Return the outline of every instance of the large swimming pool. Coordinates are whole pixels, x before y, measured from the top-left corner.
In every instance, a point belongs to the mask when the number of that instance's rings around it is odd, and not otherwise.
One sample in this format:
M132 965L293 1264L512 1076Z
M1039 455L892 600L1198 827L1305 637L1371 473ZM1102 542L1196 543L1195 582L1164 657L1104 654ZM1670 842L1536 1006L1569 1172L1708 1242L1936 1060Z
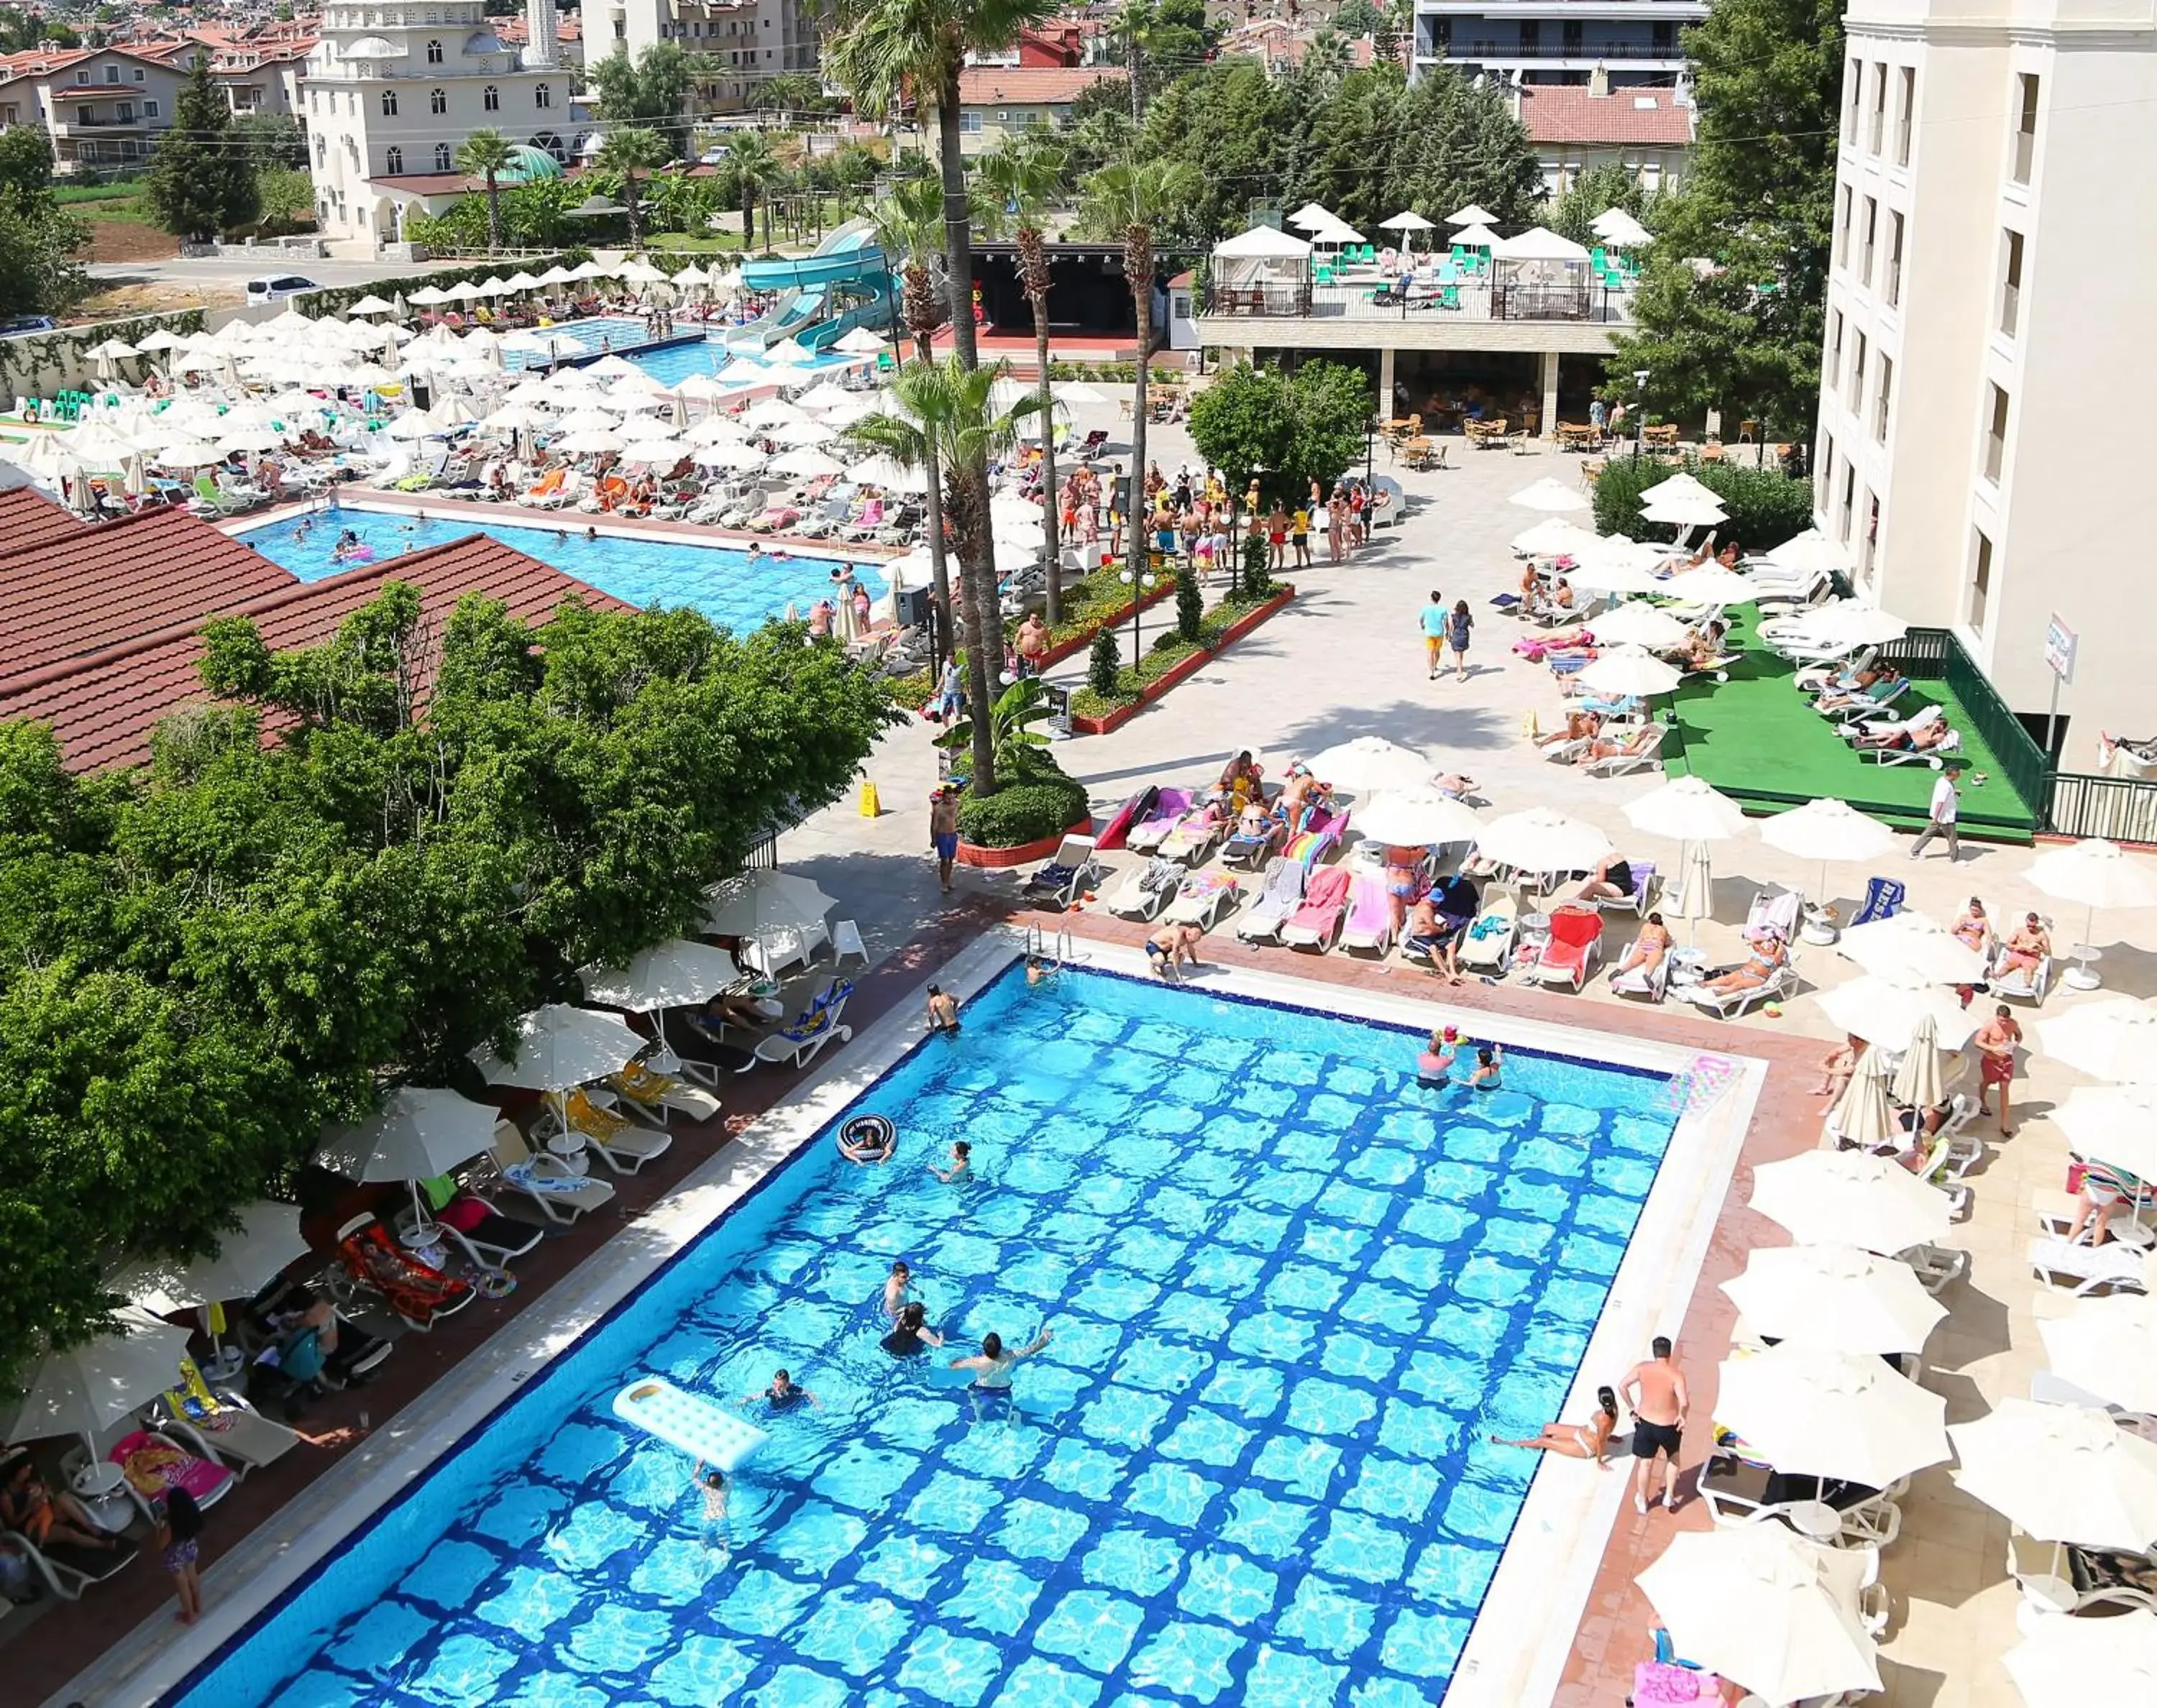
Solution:
M737 632L747 632L794 605L805 616L816 600L831 594L831 570L842 560L782 548L754 554L729 548L682 543L638 536L604 534L587 540L584 529L591 518L576 512L560 512L561 527L500 525L445 502L440 510L424 512L366 511L352 507L284 520L245 531L238 537L304 580L317 580L341 572L330 554L337 538L348 527L375 553L375 562L483 532L615 597L638 606L693 607ZM882 585L876 575L864 576L872 588Z
M713 377L741 353L727 349L723 342L728 336L746 337L746 328L714 326L703 340L645 349L646 329L641 318L604 316L564 322L542 330L542 335L558 342L557 355L620 353L670 387L694 374ZM852 359L833 352L816 352L809 361L771 372L774 383L823 368L847 367ZM545 366L550 358L538 353L504 352L507 366ZM684 323L679 330L691 332L694 326Z
M342 1705L709 1705L1235 1703L1294 1708L1404 1708L1441 1697L1523 1502L1535 1456L1489 1447L1486 1434L1532 1433L1566 1397L1674 1126L1675 1085L1659 1076L1518 1052L1498 1093L1418 1086L1416 1038L1398 1029L1087 972L1033 990L1008 973L967 1006L962 1037L924 1041L847 1111L889 1114L902 1146L888 1168L845 1165L823 1133L172 1696L183 1708L342 1708ZM711 1545L687 1459L615 1418L610 1397L646 1372L728 1399L761 1389L784 1365L821 1403L763 1421L773 1439L737 1476L726 1549ZM1014 1409L979 1419L936 1356L901 1361L883 1351L873 1300L899 1257L956 1349L1053 1328L1048 1349L1018 1368ZM926 1171L958 1135L972 1141L979 1180L947 1186Z

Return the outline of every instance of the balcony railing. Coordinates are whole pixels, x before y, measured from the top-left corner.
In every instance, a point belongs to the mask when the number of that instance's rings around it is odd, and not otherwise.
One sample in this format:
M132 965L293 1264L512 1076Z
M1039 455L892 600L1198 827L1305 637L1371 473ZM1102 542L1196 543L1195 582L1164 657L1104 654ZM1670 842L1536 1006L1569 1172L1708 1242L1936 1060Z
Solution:
M1484 39L1465 41L1455 39L1450 44L1439 44L1427 55L1453 59L1606 60L1681 61L1685 56L1676 42L1665 46L1637 43L1586 40L1573 43L1541 41L1530 44L1516 40Z
M1404 299L1373 280L1370 285L1208 286L1198 311L1202 315L1235 318L1403 321L1439 317L1511 322L1629 322L1630 319L1629 293L1595 286L1470 283L1436 289L1423 287Z

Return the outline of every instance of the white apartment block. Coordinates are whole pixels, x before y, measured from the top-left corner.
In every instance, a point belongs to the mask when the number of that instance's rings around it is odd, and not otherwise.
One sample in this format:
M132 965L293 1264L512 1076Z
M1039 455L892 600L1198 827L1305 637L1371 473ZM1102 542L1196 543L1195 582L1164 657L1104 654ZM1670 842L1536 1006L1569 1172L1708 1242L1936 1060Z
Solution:
M1912 623L1951 629L2015 713L2045 713L2054 688L2045 642L2056 617L2079 638L2075 668L2059 707L2071 720L2062 764L2090 770L2099 730L2140 737L2157 730L2157 702L2139 623L2138 555L2151 512L2134 412L2157 394L2157 351L2146 300L2157 268L2157 232L2134 187L2157 143L2157 12L2093 0L1992 0L1976 12L1924 0L1851 0L1815 471L1817 520L1865 594Z
M324 234L333 239L368 239L378 246L401 240L401 222L426 196L463 188L454 165L457 147L474 130L498 128L512 144L529 143L567 162L574 138L570 113L571 75L559 64L553 0L528 0L528 43L519 50L505 46L487 23L480 0L392 0L392 3L332 3L323 12L319 40L308 61L304 96L318 219Z
M771 76L789 72L816 72L819 67L817 10L811 0L596 0L587 10L586 62L593 64L620 48L634 59L651 44L665 40L713 62L713 75L700 85L696 107L698 114L735 114L752 108L759 84Z
M1526 85L1584 85L1598 69L1611 87L1676 85L1688 69L1681 43L1681 31L1707 17L1708 0L1415 0L1411 63L1413 76L1444 64L1470 78L1480 75Z

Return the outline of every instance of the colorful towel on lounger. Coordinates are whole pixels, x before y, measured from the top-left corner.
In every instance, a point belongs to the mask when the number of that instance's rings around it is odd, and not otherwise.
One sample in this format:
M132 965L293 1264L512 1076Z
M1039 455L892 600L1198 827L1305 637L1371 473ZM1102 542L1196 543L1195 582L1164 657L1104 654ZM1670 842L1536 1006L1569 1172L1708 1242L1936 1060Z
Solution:
M397 1246L380 1222L373 1222L347 1237L338 1247L339 1258L354 1276L378 1290L402 1317L424 1322L446 1307L465 1299L471 1292L470 1285L420 1263Z

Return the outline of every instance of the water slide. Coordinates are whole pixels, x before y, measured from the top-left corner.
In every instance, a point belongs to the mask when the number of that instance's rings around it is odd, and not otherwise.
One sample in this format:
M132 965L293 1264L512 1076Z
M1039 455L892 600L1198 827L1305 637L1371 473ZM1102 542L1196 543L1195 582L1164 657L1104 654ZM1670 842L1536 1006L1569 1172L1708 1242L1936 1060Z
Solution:
M825 238L810 256L795 259L749 260L740 264L744 286L758 293L779 293L770 310L759 319L726 335L728 344L764 348L790 337L811 351L822 351L857 325L882 332L889 324L896 304L884 259L866 221L847 224Z

